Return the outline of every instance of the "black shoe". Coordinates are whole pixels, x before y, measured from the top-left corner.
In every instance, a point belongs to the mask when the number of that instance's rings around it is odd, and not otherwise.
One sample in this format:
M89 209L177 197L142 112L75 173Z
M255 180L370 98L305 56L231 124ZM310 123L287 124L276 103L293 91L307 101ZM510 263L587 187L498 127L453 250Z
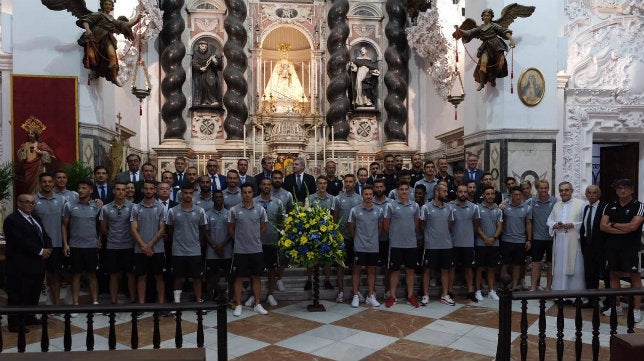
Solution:
M17 327L10 327L8 328L9 332L13 333L17 333L19 332L19 328ZM25 327L24 330L25 334L30 332L30 330L29 329Z
M584 309L592 309L594 307L592 303L589 301L585 301L587 302L583 302L581 306Z
M162 317L171 317L172 315L171 311L160 311L159 314Z
M25 320L25 325L40 325L42 324L40 320L34 317L33 317Z
M334 288L330 281L329 280L325 280L324 283L324 289L330 290L334 289Z
M310 290L312 289L312 285L311 281L306 281L304 288L304 290Z
M475 294L474 292L470 292L467 294L467 298L471 301L477 303L478 303L478 299L476 299Z

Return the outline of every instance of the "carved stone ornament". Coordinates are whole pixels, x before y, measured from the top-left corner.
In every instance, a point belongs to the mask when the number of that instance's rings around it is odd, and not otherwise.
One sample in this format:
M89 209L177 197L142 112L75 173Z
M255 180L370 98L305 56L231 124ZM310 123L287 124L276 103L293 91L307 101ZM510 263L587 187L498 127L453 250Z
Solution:
M375 117L356 117L351 120L350 125L350 137L354 139L358 142L369 142L374 141L378 139L378 125Z
M361 37L368 37L375 32L377 26L373 25L359 24L353 24L352 27L352 31L354 35L354 36Z
M222 131L222 125L221 118L217 115L205 114L203 115L197 115L192 118L192 124L191 129L192 137L196 138L200 140L215 140Z
M309 22L311 21L311 6L282 3L283 4L278 4L262 5L261 9L262 13L262 17L268 19L273 22L286 23L296 23L304 21Z
M200 29L203 31L207 32L211 32L215 29L219 27L219 19L215 18L196 18L195 23L198 27Z

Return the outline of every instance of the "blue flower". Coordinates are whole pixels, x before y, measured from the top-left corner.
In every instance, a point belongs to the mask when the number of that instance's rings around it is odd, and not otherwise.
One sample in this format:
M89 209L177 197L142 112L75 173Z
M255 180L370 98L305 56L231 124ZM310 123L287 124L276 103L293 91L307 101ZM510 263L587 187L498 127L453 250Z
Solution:
M320 252L323 254L324 254L328 253L331 249L331 247L326 243L322 243L320 248Z
M310 237L313 240L317 240L321 238L319 237L321 237L319 233L315 232L313 233L312 233Z
M298 250L300 254L305 254L309 251L309 247L306 245L300 245L302 246L298 247Z

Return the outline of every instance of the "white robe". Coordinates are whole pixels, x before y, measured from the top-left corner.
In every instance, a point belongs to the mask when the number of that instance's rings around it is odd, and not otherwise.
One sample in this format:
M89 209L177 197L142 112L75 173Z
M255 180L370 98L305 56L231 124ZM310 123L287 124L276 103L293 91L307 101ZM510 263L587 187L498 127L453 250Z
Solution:
M567 202L559 201L554 207L547 221L550 233L554 237L553 248L553 262L552 266L553 278L552 290L581 290L585 288L584 265L579 232L582 222L584 203L580 200L576 199L572 199ZM554 230L553 226L559 222L566 224L571 222L574 226L574 229L564 230Z

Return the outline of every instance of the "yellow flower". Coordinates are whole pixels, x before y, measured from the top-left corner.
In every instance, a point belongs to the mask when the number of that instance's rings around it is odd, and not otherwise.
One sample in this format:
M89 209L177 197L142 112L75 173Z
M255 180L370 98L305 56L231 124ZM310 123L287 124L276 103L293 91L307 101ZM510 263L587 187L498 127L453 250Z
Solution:
M314 256L314 253L312 252L307 252L307 258L308 260L312 260Z
M293 258L297 257L298 253L296 250L291 250L288 252L291 257Z
M292 241L290 239L286 238L282 243L283 248L284 247L288 247L287 248L292 246Z
M320 231L324 232L327 231L327 226L325 225L321 225L320 227Z
M308 240L306 236L304 236L304 235L300 237L300 244L304 245L305 244L306 244Z

